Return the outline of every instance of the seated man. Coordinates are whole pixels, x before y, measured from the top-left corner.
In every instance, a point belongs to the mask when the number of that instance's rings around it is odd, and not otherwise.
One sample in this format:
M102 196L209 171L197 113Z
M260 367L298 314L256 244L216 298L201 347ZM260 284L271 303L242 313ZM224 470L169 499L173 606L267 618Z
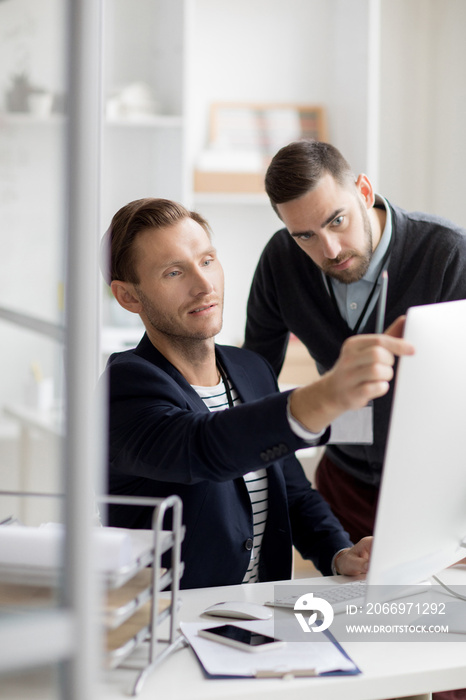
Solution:
M224 279L206 220L178 204L164 199L143 199L129 203L116 213L103 242L108 255L107 279L120 306L140 316L147 331L136 349L111 355L105 375L110 386L109 446L109 493L157 497L178 494L182 500L186 535L182 550L185 572L180 585L191 588L290 578L292 563L292 544L323 573L361 574L367 570L371 539L366 537L353 547L347 534L319 494L311 487L294 452L298 449L327 442L331 421L347 410L358 408L388 391L396 355L412 354L413 348L400 338L403 322L400 318L386 334L357 336L346 341L335 367L313 384L280 394L273 370L262 357L245 349L216 345L214 339L222 327ZM152 508L114 505L109 508L109 525L150 529Z

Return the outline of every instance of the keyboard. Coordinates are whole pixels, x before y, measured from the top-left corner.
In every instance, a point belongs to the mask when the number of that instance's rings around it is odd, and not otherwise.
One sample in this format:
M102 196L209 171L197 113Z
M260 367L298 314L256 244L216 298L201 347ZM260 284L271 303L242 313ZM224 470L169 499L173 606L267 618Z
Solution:
M359 606L363 604L365 600L366 588L366 580L361 581L353 581L341 584L334 585L323 588L319 587L315 589L315 595L326 600L331 604L335 614L341 613L346 611L346 606L351 604ZM300 595L292 595L276 599L267 604L275 607L290 608L294 608L295 603L302 594L302 591ZM310 587L310 591L314 590Z
M309 588L310 592L315 591L315 596L322 598L329 602L332 606L334 613L338 614L346 611L348 605L364 606L367 590L366 580L350 581L350 582L323 587ZM430 581L424 580L417 584L413 584L400 586L388 586L383 591L384 595L383 600L390 600L401 599L405 597L420 594L430 589L431 585ZM289 608L293 609L295 604L298 599L302 594L302 590L300 595L290 595L282 598L278 598L266 604L274 607Z

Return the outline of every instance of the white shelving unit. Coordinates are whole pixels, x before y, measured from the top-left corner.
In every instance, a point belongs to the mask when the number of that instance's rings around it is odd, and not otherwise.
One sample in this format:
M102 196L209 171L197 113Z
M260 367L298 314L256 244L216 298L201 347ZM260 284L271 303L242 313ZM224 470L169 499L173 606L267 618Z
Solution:
M188 106L187 102L191 0L138 0L137 8L132 0L108 0L104 4L104 26L103 49L104 66L103 83L103 112L108 113L112 100L118 99L123 116L108 116L103 123L101 226L102 234L108 226L114 213L131 200L151 196L173 199L189 205L191 198L187 145ZM104 292L103 297L103 353L105 358L113 350L117 351L127 344L123 337L127 329L127 337L134 347L134 323L127 312L115 321L120 316L116 301ZM147 112L143 101L138 101L141 91L153 99L153 108ZM112 337L122 341L111 347ZM142 334L142 325L135 323L140 330L139 338Z
M139 0L136 7L131 0L108 0L104 3L103 64L103 110L105 117L103 126L102 225L106 227L116 210L132 199L147 196L159 196L185 201L189 198L186 149L188 40L190 34L188 5L190 0Z

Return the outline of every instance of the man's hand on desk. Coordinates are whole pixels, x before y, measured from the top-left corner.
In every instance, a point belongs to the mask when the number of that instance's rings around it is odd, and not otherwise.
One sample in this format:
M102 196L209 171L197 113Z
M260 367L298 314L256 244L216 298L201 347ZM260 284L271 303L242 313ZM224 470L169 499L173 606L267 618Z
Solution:
M334 563L335 569L338 574L352 576L359 575L367 573L369 562L373 538L371 537L365 537L352 547L341 551L336 557Z

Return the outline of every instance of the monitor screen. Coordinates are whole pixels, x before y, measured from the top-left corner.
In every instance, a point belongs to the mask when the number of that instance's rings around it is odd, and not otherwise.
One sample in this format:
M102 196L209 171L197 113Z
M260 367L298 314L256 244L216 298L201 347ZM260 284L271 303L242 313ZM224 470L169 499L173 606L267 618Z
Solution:
M374 534L373 550L367 579L368 584L401 585L417 583L466 556L466 550L460 547L466 536L466 299L410 308L407 315L404 337L416 347L415 355L401 358L398 368Z

